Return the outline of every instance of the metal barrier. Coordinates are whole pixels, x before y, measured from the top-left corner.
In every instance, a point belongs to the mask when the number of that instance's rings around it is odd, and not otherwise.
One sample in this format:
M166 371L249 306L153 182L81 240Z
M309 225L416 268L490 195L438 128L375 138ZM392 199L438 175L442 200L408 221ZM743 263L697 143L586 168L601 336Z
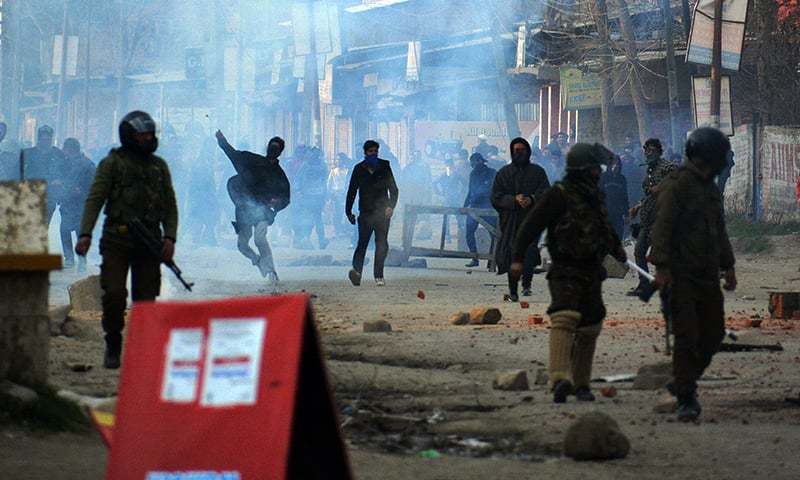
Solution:
M442 258L461 258L470 259L475 258L489 260L489 269L495 271L494 258L494 250L496 242L500 234L498 228L486 221L486 217L497 218L498 214L494 209L466 208L420 205L408 205L404 206L404 216L402 238L402 246L406 262L411 256ZM457 216L464 215L473 219L488 231L492 239L489 253L480 253L476 254L457 250L445 250L445 242L447 223L449 215ZM440 244L438 249L413 246L413 239L418 216L423 214L434 215L443 215Z

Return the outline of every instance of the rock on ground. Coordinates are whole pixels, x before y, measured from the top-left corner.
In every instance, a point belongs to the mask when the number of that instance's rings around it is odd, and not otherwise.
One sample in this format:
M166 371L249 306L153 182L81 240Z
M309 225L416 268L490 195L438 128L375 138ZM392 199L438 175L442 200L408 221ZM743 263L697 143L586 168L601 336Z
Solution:
M549 380L549 377L547 369L542 368L537 370L536 377L534 383L536 385L547 385Z
M363 324L363 332L368 333L374 333L391 332L392 328L391 324L385 320L376 320L372 321L365 321Z
M33 389L7 381L5 381L0 384L0 396L2 396L12 400L18 403L22 406L32 405L38 401L38 394Z
M475 307L469 312L470 319L470 323L474 325L494 325L500 322L502 318L502 314L498 308Z
M73 311L80 311L84 312L97 311L102 311L102 305L101 300L102 294L102 290L100 286L100 275L93 275L74 283L68 287L68 291L71 305Z
M524 391L529 389L529 385L526 370L512 370L514 371L502 372L497 374L493 382L493 388L498 390L519 391Z
M463 312L458 312L451 315L448 322L452 325L467 325L470 321L470 317L469 313Z
M673 379L672 371L673 367L671 362L663 362L661 363L651 364L640 367L634 380L633 389L640 390L657 390L665 387Z
M628 439L621 431L616 421L605 413L594 411L579 417L568 429L563 445L565 455L576 460L603 460L625 458L630 450L630 443Z
M51 336L57 336L62 334L62 326L69 320L68 316L72 309L72 305L63 305L49 310L48 315L50 323L50 330Z

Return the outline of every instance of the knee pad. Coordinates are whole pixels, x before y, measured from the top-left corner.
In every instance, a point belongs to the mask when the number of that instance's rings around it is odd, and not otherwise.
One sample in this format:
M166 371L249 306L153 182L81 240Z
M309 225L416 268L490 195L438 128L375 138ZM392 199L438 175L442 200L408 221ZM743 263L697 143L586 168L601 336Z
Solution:
M550 313L551 323L551 329L567 330L571 332L575 332L582 316L579 312L571 310L561 310L561 311Z

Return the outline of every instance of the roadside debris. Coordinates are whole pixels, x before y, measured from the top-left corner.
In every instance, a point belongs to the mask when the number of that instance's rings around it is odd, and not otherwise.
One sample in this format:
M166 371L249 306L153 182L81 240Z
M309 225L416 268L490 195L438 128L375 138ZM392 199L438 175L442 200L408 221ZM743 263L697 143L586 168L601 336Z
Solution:
M426 296L424 291L422 290L418 290L417 295L418 298L422 300L425 300Z
M609 387L603 387L600 391L601 395L606 398L613 398L617 396L618 392L616 388L612 386L607 386Z
M101 301L102 293L99 275L93 275L78 281L68 287L68 292L72 311L87 312L102 311L102 305Z
M744 331L729 332L725 337L720 347L720 352L732 352L767 351L784 351L782 345L769 338L760 332L755 330L748 330Z
M621 431L616 421L605 413L594 411L579 417L568 429L563 445L565 455L576 460L601 460L625 458L630 450L630 443L628 439Z
M673 366L671 362L660 362L662 363L651 364L640 367L635 377L633 385L633 389L640 390L657 390L666 386L673 378Z
M544 318L540 315L530 315L528 318L528 324L529 326L538 325L542 325L544 322Z
M450 325L467 325L470 321L470 317L469 313L463 312L457 312L450 316L449 321Z
M384 320L376 320L372 321L365 321L363 324L363 333L383 333L392 331L392 326L388 321Z
M497 390L516 391L524 391L529 389L529 385L526 370L513 370L511 371L497 373L493 383L493 388Z
M474 325L494 325L500 322L502 318L502 314L498 308L475 307L469 312L470 323Z

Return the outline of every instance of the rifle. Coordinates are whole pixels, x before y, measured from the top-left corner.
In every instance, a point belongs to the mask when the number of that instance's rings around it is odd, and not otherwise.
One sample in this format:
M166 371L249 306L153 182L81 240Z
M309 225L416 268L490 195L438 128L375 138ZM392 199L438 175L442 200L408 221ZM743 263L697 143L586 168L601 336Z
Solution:
M669 312L670 292L668 288L664 288L661 292L662 307L661 310L665 320L665 338L666 354L669 355L673 352L670 341L670 337L672 333L672 324L671 313ZM653 284L655 277L644 270L631 260L627 260L626 264L638 273L648 280L647 285L639 292L638 298L645 303L648 303L657 290Z
M133 218L129 224L129 229L135 240L141 243L151 254L160 259L162 263L172 271L176 277L188 291L192 291L192 286L195 284L186 282L182 276L182 272L172 260L167 261L163 260L162 255L163 241L159 240L138 218Z

